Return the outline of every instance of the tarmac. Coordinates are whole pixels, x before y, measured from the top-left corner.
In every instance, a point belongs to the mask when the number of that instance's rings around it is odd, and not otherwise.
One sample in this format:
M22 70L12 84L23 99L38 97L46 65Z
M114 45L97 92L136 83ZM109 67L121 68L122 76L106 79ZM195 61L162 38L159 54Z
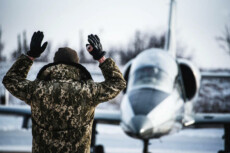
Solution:
M217 153L218 151L223 149L224 143L222 137L224 132L222 128L190 128L188 129L183 129L177 133L176 133L162 137L159 139L154 139L150 140L149 151L152 153ZM97 137L96 144L102 144L104 147L106 153L141 153L143 145L142 141L130 137L125 134L119 126L111 125L100 124L96 126L98 132ZM14 129L6 129L2 128L0 131L0 152L10 153L26 153L31 152L32 140L31 129L27 130L18 128Z

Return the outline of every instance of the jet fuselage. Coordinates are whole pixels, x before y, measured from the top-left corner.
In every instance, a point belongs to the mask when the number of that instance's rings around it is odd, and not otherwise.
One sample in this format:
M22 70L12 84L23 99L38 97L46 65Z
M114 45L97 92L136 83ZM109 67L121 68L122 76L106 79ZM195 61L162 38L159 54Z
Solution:
M159 49L150 49L144 51L137 56L132 62L129 72L127 89L121 104L121 124L122 128L126 134L133 137L142 139L157 138L163 135L167 134L176 128L180 127L181 122L177 122L177 118L183 111L183 105L184 103L181 92L181 87L178 81L178 66L176 60L167 52L163 50Z

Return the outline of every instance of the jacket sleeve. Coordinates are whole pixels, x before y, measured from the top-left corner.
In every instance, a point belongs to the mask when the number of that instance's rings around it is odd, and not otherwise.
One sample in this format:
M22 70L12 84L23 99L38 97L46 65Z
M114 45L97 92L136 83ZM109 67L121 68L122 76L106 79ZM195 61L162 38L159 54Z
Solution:
M24 101L28 104L30 105L29 101L31 96L32 91L31 90L32 85L32 81L27 80L26 78L30 68L33 63L33 61L26 56L25 55L21 55L16 61L6 74L4 77L2 82L7 90L13 95L18 98Z
M95 83L90 87L91 89L92 97L94 104L98 104L98 103L107 101L116 97L120 92L122 90L126 87L126 82L124 79L122 74L119 69L116 65L114 61L110 58L108 58L101 64L98 66L101 68L105 81L99 83Z

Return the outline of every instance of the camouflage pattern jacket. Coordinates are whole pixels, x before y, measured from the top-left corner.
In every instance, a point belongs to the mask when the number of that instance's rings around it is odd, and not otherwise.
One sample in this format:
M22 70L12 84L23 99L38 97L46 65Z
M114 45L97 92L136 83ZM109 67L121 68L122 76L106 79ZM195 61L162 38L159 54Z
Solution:
M99 103L107 101L117 96L121 90L126 87L126 83L119 69L111 58L106 59L103 63L99 65L105 78L104 82L97 83L93 81L88 71L81 64L53 63L49 64L43 67L38 74L37 79L30 81L26 79L29 70L33 62L26 55L21 55L6 74L3 80L3 83L8 90L15 96L24 101L31 106L32 122L32 131L33 139L32 152L41 153L49 152L58 153L72 152L77 153L90 153L91 134L95 108Z

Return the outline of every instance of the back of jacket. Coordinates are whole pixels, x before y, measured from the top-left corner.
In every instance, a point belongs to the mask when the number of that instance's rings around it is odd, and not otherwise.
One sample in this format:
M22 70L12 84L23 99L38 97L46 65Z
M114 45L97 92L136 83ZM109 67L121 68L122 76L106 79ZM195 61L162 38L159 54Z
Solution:
M100 103L113 98L124 88L126 84L118 68L112 59L108 59L103 63L99 65L105 78L105 82L98 83L94 82L86 69L79 64L54 63L46 66L41 69L36 80L34 81L25 80L30 67L33 63L29 58L22 54L7 73L3 80L3 83L8 90L14 95L24 101L31 106L32 119L33 149L32 147L33 152L73 152L86 153L90 152L91 134L95 107Z

